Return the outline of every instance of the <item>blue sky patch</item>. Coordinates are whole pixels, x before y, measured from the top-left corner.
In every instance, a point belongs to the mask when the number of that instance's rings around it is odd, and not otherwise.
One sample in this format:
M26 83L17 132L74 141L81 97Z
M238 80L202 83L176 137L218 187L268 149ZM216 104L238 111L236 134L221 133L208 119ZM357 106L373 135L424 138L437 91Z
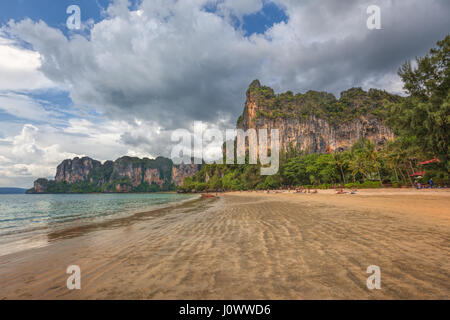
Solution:
M245 36L250 36L253 34L263 34L274 25L278 23L283 22L287 23L289 19L284 10L271 1L265 0L263 3L263 8L258 12L252 14L246 15L242 19L242 23L237 16L231 16L233 26L237 29L241 28L244 32ZM217 13L218 9L218 5L222 2L209 2L204 8L205 12Z
M242 27L246 34L247 37L253 34L263 34L275 24L282 22L288 23L288 17L284 11L273 2L265 2L262 10L256 13L250 15L244 16L243 21L243 25Z

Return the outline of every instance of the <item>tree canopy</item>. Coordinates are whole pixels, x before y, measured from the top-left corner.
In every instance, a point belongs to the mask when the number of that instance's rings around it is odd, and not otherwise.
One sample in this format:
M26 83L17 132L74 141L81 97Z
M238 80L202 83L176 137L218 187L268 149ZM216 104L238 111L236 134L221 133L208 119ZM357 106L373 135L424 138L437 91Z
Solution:
M415 67L409 61L402 65L398 72L404 83L404 88L409 96L399 104L392 104L390 123L401 137L409 136L421 148L422 152L430 156L435 156L439 157L443 169L449 170L448 163L449 128L450 116L450 71L449 67L450 59L450 34L444 40L437 42L437 46L431 49L428 55L416 59Z

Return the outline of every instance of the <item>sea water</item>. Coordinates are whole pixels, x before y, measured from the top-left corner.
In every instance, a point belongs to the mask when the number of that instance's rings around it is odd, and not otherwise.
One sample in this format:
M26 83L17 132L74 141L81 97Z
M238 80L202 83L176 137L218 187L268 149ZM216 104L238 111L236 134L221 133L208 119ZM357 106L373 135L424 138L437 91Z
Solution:
M164 193L152 193L148 194L68 194L46 195L24 195L20 194L0 195L0 256L27 248L41 246L46 244L45 235L49 231L86 225L90 223L102 222L106 220L119 218L136 213L144 212L188 200L193 197L191 195Z

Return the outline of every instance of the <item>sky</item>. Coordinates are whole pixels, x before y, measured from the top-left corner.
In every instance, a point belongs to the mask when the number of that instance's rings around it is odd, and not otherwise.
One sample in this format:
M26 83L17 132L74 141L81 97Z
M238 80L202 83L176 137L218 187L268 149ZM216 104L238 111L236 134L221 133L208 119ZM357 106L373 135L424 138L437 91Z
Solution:
M397 71L401 64L424 54L450 32L450 0L347 0L177 0L12 0L0 2L0 187L31 187L34 180L40 177L54 178L57 165L64 159L80 156L89 156L100 161L113 160L125 155L143 157L170 156L172 131L181 128L191 129L195 121L202 121L207 128L232 129L244 107L246 90L254 78L280 92L289 91L305 93L309 90L328 91L339 97L341 92L352 87L377 88L400 94L404 92ZM78 4L81 14L81 28L73 31L67 27L67 7ZM380 7L381 29L367 29L367 8L372 4Z

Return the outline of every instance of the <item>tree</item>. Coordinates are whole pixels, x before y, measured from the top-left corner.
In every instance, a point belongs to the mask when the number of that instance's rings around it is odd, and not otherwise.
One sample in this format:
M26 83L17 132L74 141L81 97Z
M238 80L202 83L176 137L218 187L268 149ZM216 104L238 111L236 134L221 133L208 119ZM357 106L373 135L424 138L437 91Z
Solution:
M380 172L381 164L378 153L372 141L368 140L367 139L364 150L366 159L366 162L369 168L369 172L371 173L376 172L379 181L382 186L382 181Z
M416 58L417 67L413 67L410 62L406 62L400 69L398 73L404 83L404 89L410 96L401 103L393 105L391 111L392 115L390 122L400 135L408 135L416 137L417 142L425 154L432 156L437 155L441 161L441 165L443 169L448 170L448 157L450 110L450 71L449 67L450 61L450 34L444 40L437 42L437 47L430 50L429 54L421 58Z
M332 154L335 164L339 169L339 170L343 184L345 185L346 183L345 172L348 167L349 163L349 154L346 152L336 152Z

